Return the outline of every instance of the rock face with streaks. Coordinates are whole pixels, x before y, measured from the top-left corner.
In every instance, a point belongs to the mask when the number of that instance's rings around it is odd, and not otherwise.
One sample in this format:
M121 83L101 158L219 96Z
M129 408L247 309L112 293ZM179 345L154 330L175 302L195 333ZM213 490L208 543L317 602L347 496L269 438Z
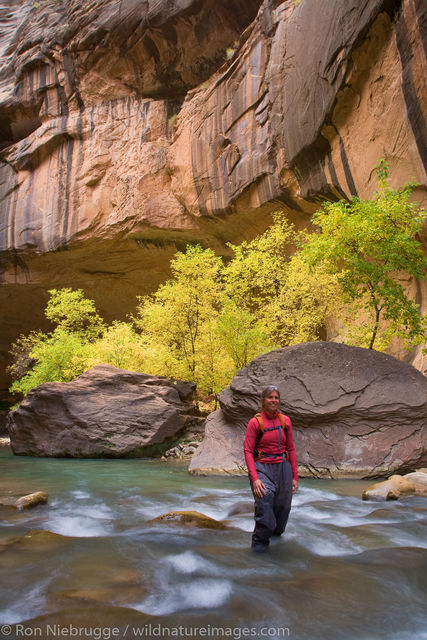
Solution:
M176 250L195 240L226 254L226 241L241 242L266 228L271 211L282 206L297 225L305 225L321 201L355 194L371 196L376 187L373 168L382 156L391 163L390 184L397 186L414 177L420 184L415 196L425 198L427 156L425 62L426 4L419 0L346 0L283 2L276 0L179 0L121 0L43 0L24 4L15 0L0 0L0 303L5 328L0 346L0 366L6 362L8 344L21 332L43 324L42 314L49 287L80 286L97 304L106 319L123 318L135 305L135 294L151 291L167 277L169 260ZM412 293L425 309L426 288L411 282Z
M285 348L262 355L236 374L231 385L219 395L220 409L209 416L204 440L192 459L189 469L193 474L216 473L241 473L244 466L243 441L246 426L249 420L259 409L259 397L262 389L273 383L280 389L282 411L292 419L300 475L311 477L375 477L410 471L426 464L427 458L427 379L413 367L388 355L373 351L330 342L312 342Z
M46 383L32 390L17 409L9 414L8 425L12 449L16 455L89 458L110 457L139 457L150 454L159 445L173 436L184 427L188 412L193 410L187 383L173 383L165 378L123 370L107 365L98 365L69 383Z

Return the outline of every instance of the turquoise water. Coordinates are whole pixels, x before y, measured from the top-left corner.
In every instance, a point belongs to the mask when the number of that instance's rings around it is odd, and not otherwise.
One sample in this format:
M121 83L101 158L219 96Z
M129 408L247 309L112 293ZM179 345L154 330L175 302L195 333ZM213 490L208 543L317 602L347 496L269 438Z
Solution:
M413 497L390 503L361 502L360 495L367 481L303 481L296 497L285 537L273 542L268 555L253 555L249 548L252 527L252 501L246 478L202 478L189 476L184 465L153 460L81 460L14 457L7 449L0 452L0 495L12 497L39 490L48 491L50 504L20 513L7 506L0 507L0 638L37 637L149 638L162 637L254 637L345 640L427 640L427 500ZM230 524L224 532L149 522L153 518L174 509L198 511ZM63 537L27 533L33 531L50 531Z

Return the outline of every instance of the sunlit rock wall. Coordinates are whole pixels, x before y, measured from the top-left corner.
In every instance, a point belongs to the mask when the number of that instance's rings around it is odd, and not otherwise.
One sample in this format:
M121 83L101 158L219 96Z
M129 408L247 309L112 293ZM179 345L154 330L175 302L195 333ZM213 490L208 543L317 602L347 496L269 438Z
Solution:
M151 290L167 277L169 260L176 250L195 240L226 254L226 242L250 238L267 227L270 211L282 206L297 225L305 225L321 201L356 194L366 198L376 189L374 167L383 156L391 163L391 184L397 186L414 177L420 184L415 197L425 201L427 152L426 116L426 4L419 0L341 0L289 2L164 0L82 1L41 0L24 3L17 0L0 0L0 302L3 332L0 347L0 369L5 365L8 345L19 333L40 325L49 287L80 286L95 300L107 320L123 316L135 306L135 295ZM426 311L426 285L408 283ZM421 367L421 356L411 355L412 360Z

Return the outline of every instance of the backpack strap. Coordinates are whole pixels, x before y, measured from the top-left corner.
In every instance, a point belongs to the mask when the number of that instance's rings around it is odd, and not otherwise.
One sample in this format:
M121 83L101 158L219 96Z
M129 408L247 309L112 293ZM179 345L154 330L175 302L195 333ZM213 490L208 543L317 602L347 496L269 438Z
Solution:
M262 437L266 431L275 430L280 427L273 427L266 429L264 423L261 413L257 413L254 417L255 417L257 421L259 426L256 439L255 446L255 460L260 460L262 457L262 452L258 448L259 443ZM278 415L281 425L279 432L278 449L280 452L282 432L283 431L286 437L288 425L286 416L278 411ZM282 455L286 456L286 460L288 456L287 451Z
M263 434L265 430L265 428L264 421L262 416L261 413L257 413L254 417L255 417L257 421L259 426L258 433L261 431Z

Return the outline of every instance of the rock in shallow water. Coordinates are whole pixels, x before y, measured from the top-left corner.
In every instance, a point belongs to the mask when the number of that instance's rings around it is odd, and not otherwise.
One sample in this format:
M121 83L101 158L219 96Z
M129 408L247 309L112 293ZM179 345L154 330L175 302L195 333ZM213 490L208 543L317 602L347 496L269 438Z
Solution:
M46 530L38 530L36 529L28 531L24 536L15 536L1 541L0 546L0 551L3 551L14 548L16 546L21 547L22 545L27 549L37 552L50 552L59 545L65 545L72 538Z
M69 383L46 383L32 390L17 409L10 414L8 425L13 452L18 455L57 457L136 457L149 454L153 447L162 443L184 427L187 413L192 407L181 400L180 387L166 378L128 371L105 365L98 365ZM189 390L184 385L184 397L189 398Z
M377 477L399 471L408 471L427 464L427 379L413 367L383 353L341 344L319 341L280 349L258 357L236 375L231 385L219 395L220 409L208 417L204 441L194 455L189 468L190 473L241 473L244 466L243 441L247 422L260 409L259 397L262 389L271 383L277 385L281 393L281 409L292 418L300 475L316 477Z
M150 521L157 524L157 522L166 523L177 524L202 528L219 529L223 529L227 528L225 524L201 513L196 511L174 511L159 516Z
M365 489L362 495L362 500L375 500L379 501L386 500L396 500L401 497L411 495L427 497L427 473L414 472L401 476L396 474L392 476L385 481L374 484Z
M23 496L15 502L14 507L19 510L27 509L31 509L38 505L42 504L46 504L48 501L48 493L41 491Z

